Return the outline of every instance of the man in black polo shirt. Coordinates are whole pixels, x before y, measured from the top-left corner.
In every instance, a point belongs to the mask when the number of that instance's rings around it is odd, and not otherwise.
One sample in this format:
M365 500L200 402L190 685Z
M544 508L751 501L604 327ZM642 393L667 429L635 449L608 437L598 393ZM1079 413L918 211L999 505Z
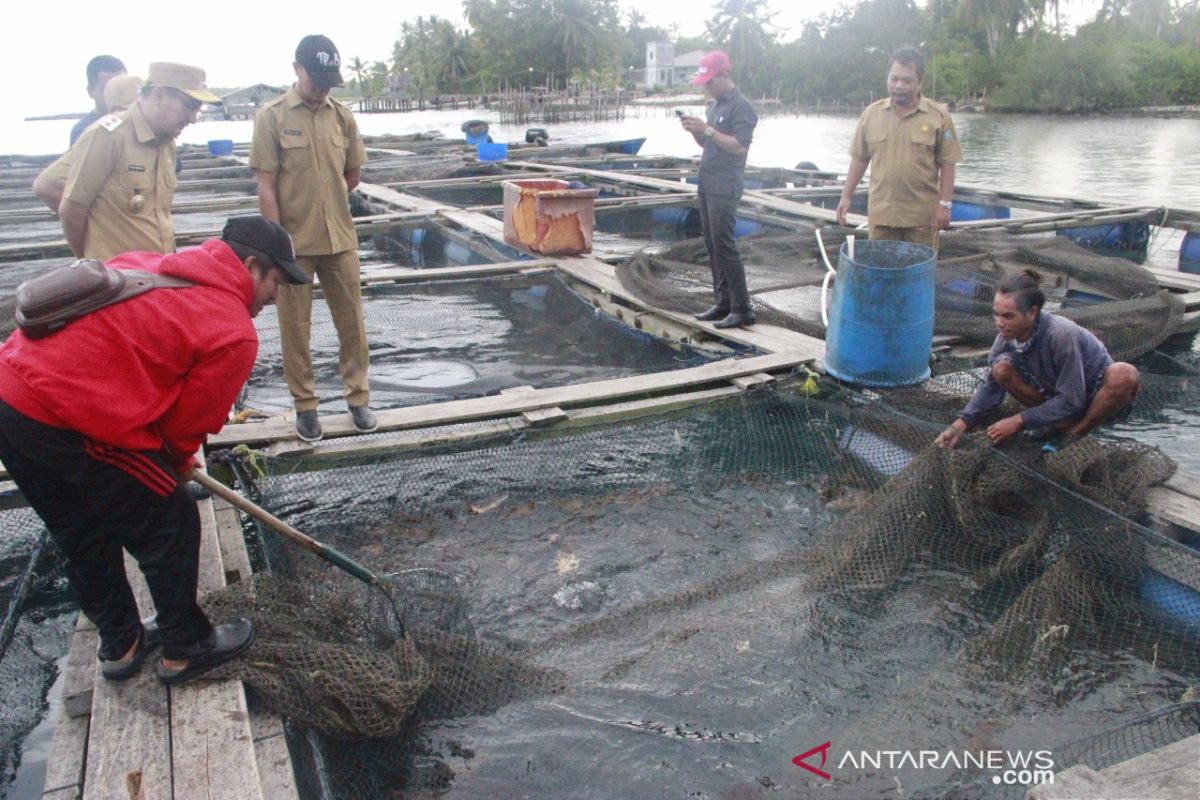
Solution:
M750 304L744 269L734 238L735 211L743 190L744 167L757 122L757 114L747 100L737 89L730 75L731 66L728 56L723 51L712 51L702 58L694 85L703 85L716 102L708 110L706 120L684 115L680 123L703 148L699 171L698 197L702 228L713 274L715 305L695 318L704 321L713 321L716 328L730 328L753 324L755 320Z

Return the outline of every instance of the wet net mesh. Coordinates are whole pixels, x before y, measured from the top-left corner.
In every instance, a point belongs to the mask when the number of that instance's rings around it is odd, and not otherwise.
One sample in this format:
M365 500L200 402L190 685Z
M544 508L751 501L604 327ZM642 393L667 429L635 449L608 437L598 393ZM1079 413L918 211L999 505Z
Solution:
M917 741L921 749L1051 749L1184 698L1198 673L1200 563L1194 538L1176 541L1146 528L1146 493L1173 474L1174 462L1145 445L1085 440L1048 456L1025 438L997 450L972 437L952 453L927 446L937 428L897 409L899 402L831 387L812 397L799 379L732 399L572 432L510 433L468 445L345 457L268 459L254 489L263 503L301 529L393 578L405 638L374 592L262 529L255 535L271 573L209 599L214 617L254 614L265 630L254 650L230 669L277 711L322 734L306 738L322 796L365 798L434 791L465 797L521 792L530 796L643 797L821 791L839 798L968 782L951 771L834 769L831 787L790 760L826 739L844 750L887 749Z
M957 344L988 347L996 336L990 310L996 286L1006 277L1031 267L1043 274L1048 309L1076 321L1100 337L1116 360L1128 360L1149 352L1181 329L1185 305L1178 296L1159 288L1151 272L1123 258L1098 255L1064 238L961 230L941 234L935 276L935 334ZM738 249L745 266L754 311L760 320L824 339L825 329L820 315L821 287L826 271L814 225L796 222L794 232L754 234L738 239ZM646 248L616 270L623 286L644 302L659 308L688 313L704 311L712 302L712 279L703 238L682 241L664 249ZM829 259L836 269L839 249L852 229L823 227L820 234Z

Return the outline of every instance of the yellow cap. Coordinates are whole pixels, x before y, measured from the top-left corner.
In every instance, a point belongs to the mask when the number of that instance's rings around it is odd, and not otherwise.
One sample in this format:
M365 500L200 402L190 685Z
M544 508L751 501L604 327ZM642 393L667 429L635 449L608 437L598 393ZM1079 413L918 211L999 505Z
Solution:
M169 62L154 62L150 64L147 81L149 85L176 89L199 101L214 104L221 104L221 99L209 91L206 85L204 70L193 66Z

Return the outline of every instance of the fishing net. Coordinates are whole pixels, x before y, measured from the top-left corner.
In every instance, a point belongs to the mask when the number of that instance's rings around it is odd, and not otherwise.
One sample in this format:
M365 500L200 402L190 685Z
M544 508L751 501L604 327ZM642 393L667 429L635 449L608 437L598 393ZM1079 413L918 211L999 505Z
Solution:
M960 345L989 346L996 336L990 308L996 287L1005 277L1031 267L1043 274L1048 310L1066 316L1096 333L1116 360L1129 360L1150 351L1181 329L1185 308L1181 297L1159 288L1151 272L1125 259L1098 255L1062 237L1022 235L994 232L952 231L941 235L935 274L935 334ZM738 240L755 314L763 321L823 339L826 331L821 319L821 284L826 273L814 225L797 222L790 233L754 233ZM646 248L616 270L623 287L653 307L694 314L709 307L712 297L712 278L703 238L695 238L663 248ZM820 231L828 256L836 268L838 251L852 229L824 227Z
M1173 541L1144 527L1145 492L1171 475L1174 463L1146 445L1085 440L1049 456L1024 436L997 450L972 437L952 452L928 446L939 428L898 410L899 400L829 386L819 397L799 378L730 399L583 430L506 433L469 444L384 452L358 455L267 459L255 487L261 502L303 530L378 570L394 572L406 638L374 634L371 592L263 529L253 538L274 575L231 590L209 606L215 616L261 615L265 634L245 660L229 667L275 710L323 733L305 739L324 796L366 798L436 791L467 798L520 791L530 796L633 797L749 795L767 789L797 794L819 786L832 797L861 797L952 777L903 767L887 775L842 767L827 786L790 761L826 739L844 748L1052 748L1180 699L1198 674L1200 560L1193 540ZM1037 714L1036 731L1021 721Z

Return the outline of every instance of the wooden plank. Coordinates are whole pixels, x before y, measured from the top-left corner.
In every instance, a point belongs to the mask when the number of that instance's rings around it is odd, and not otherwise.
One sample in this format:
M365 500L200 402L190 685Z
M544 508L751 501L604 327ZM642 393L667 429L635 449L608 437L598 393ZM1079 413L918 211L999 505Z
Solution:
M205 787L205 800L248 800L262 796L244 691L240 681L209 682L201 680L170 688L170 705L171 765L175 785L179 787ZM203 594L226 585L214 505L210 499L198 503L202 525L200 556L199 591Z
M512 394L450 401L438 404L382 410L378 412L379 432L417 428L489 419L518 414L524 411L558 405L564 407L608 401L643 394L664 394L705 384L729 380L739 375L790 369L811 360L808 353L789 352L721 361L669 372L612 379ZM210 447L230 447L242 443L259 443L295 439L294 425L282 415L264 421L230 425L208 439ZM326 439L355 434L350 414L323 416L322 421Z
M1200 532L1200 500L1180 493L1164 486L1150 488L1148 495L1148 510L1156 517L1195 532Z
M523 261L510 261L490 264L418 269L412 268L398 268L371 270L364 268L361 281L364 286L385 283L420 283L483 277L510 274L521 274L535 272L544 272L555 268L555 263L548 259Z
M1107 797L1150 798L1157 800L1194 800L1200 792L1200 735L1194 735L1187 738L1137 756L1102 770L1101 773L1113 790Z
M252 735L254 739L263 800L300 800L294 772L282 723L276 716L252 709L250 714Z
M773 383L776 381L775 376L765 373L756 373L756 374L734 378L731 382L739 388L745 390Z
M262 790L258 770L258 761L250 728L244 692L240 683L233 681L211 682L200 681L171 688L171 705L172 767L175 784L179 789L178 799L201 796L208 800L250 800L261 797Z
M99 634L90 624L88 629L76 630L72 637L65 666L63 700L63 708L68 717L74 718L91 715L94 686L98 676L97 650L99 646ZM86 619L80 614L79 619Z
M568 415L564 410L556 406L551 408L537 409L524 412L521 415L522 419L530 426L548 426L567 419Z
M1179 493L1194 499L1200 500L1200 478L1189 473L1177 471L1169 480L1165 482L1165 486Z
M46 762L46 774L43 786L43 800L56 799L68 797L79 798L82 792L90 715L72 717L66 715L64 709L56 723L49 755Z
M234 584L250 578L252 571L244 540L244 536L239 512L224 500L214 497L213 502L225 584Z
M528 385L523 385L521 386L511 387L500 390L500 395L516 395L523 394L535 391L535 387Z
M127 682L97 681L93 698L93 708L88 742L84 800L109 800L132 797L142 800L172 800L170 726L167 691L147 669Z

